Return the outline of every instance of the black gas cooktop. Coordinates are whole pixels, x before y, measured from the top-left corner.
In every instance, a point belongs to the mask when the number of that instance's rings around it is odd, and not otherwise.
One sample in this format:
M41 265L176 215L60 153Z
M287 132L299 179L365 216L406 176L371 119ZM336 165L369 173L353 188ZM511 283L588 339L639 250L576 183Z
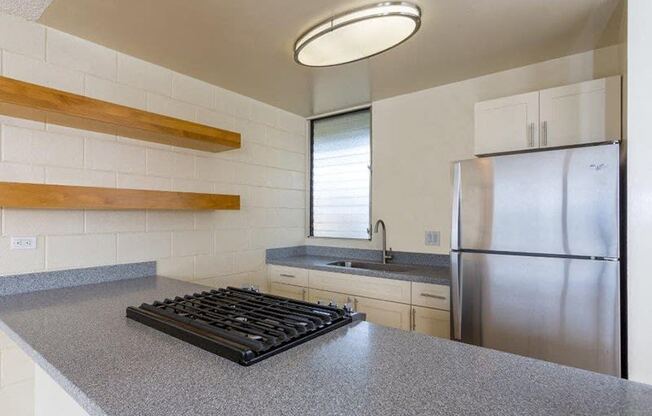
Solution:
M261 293L253 290L229 287L225 289L212 290L127 308L127 317L159 330L238 363L247 366L350 323L360 317L346 308L341 309L334 306L319 305Z

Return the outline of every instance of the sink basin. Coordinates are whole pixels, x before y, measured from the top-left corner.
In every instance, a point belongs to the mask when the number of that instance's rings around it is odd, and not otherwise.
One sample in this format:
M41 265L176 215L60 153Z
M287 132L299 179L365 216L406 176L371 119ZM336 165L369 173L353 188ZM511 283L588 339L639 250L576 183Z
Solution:
M408 266L392 264L386 264L370 262L348 261L338 261L329 263L327 265L348 268L361 269L382 271L395 272L407 272L415 269Z

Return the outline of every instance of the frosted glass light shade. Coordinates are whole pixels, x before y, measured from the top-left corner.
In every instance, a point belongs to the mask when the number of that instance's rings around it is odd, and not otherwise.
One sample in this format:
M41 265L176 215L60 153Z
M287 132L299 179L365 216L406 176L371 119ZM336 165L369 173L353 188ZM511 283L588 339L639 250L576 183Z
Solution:
M316 25L299 38L295 44L294 53L296 61L307 66L332 66L357 61L383 52L403 42L413 35L420 27L420 10L417 6L403 2L386 2L350 11L344 14L338 15Z

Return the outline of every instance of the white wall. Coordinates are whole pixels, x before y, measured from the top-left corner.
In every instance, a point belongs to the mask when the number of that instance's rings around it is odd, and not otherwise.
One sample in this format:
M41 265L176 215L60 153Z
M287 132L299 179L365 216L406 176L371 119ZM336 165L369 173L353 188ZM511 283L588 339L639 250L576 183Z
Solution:
M628 21L628 50L627 63L628 85L628 158L627 162L628 210L627 240L628 264L628 341L629 377L633 380L652 384L652 303L649 299L652 295L652 223L652 130L650 122L652 111L652 52L650 45L652 41L652 3L648 0L629 0Z
M621 56L626 51L621 45L557 59L379 101L373 103L373 160L372 221L382 217L388 226L388 244L396 250L448 254L450 247L451 187L451 161L473 157L474 104L478 101L598 78L621 73ZM378 238L374 235L374 242L307 238L305 243L370 248L379 246ZM425 230L441 231L441 247L432 247L424 245Z
M237 212L54 211L3 209L0 243L0 275L151 260L157 260L160 274L217 285L236 284L249 281L263 282L265 248L300 244L304 241L305 149L305 120L298 116L55 30L7 16L0 16L1 75L159 113L242 132L242 149L218 154L189 150L6 117L0 117L0 180L9 181L165 190L241 194L242 209ZM9 236L38 236L38 249L31 251L9 251Z

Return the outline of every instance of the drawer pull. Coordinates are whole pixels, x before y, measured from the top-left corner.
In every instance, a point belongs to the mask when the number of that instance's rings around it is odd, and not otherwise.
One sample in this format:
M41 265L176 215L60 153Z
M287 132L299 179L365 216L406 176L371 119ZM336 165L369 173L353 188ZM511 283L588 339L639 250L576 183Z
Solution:
M447 299L445 296L437 295L426 293L421 293L420 296L437 299L441 300L445 300Z
M295 276L293 275L282 273L279 275L282 277L295 278Z

